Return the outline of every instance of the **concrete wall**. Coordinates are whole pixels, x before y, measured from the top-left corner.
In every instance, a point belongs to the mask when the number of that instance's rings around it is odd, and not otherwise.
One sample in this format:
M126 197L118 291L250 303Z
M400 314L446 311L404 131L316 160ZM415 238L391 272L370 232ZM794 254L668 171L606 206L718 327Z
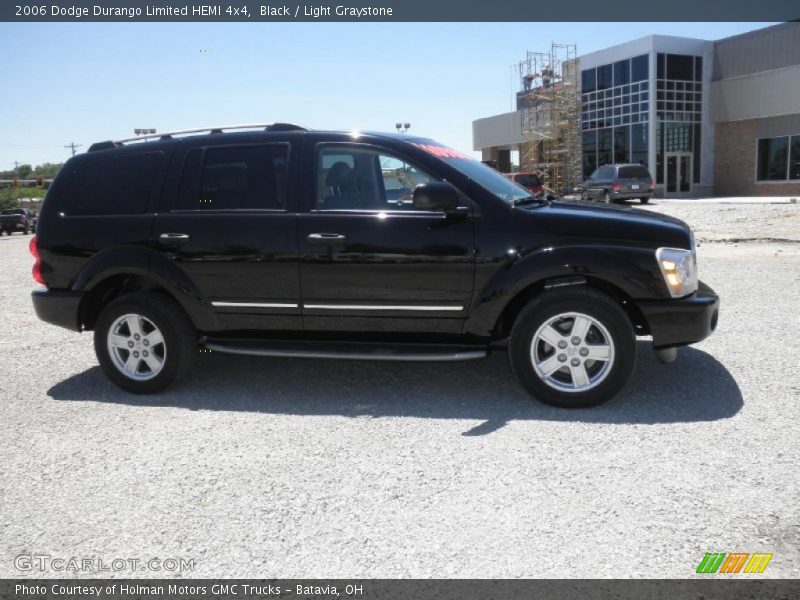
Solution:
M793 124L792 120L769 119L754 119L717 123L715 135L716 143L716 156L714 174L714 194L721 196L782 196L793 195L800 196L800 182L756 182L757 138L791 134L793 130L780 128L785 125L791 126L795 124L800 126L800 115Z
M525 141L522 129L523 120L521 111L514 111L475 120L472 125L473 131L473 149L477 151L486 148L493 147L509 150L514 149Z
M711 113L716 122L761 118L781 115L800 114L800 63L798 64L764 72L750 74L730 79L715 81L711 83Z

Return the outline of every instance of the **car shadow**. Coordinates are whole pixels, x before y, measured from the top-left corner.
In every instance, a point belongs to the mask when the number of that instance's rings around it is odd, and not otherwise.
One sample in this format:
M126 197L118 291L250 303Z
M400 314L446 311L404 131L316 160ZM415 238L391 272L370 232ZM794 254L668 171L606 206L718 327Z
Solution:
M531 400L512 377L504 351L483 360L463 363L404 363L287 359L275 359L217 354L200 354L196 371L187 381L156 396L136 396L120 390L106 379L97 366L55 384L47 392L52 399L64 401L91 401L143 406L169 406L192 410L242 411L299 415L329 415L478 420L482 422L462 435L483 436L499 429L512 420L538 420L608 424L650 424L711 421L733 417L743 406L742 392L730 372L711 355L691 347L681 348L676 363L662 366L654 356L650 342L639 341L639 362L627 387L615 399L599 407L575 410L558 409Z

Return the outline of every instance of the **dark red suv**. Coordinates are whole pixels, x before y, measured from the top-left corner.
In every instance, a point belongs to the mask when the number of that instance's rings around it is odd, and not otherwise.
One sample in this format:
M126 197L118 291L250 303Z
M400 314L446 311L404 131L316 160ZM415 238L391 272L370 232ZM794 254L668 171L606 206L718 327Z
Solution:
M535 195L543 192L543 187L540 179L538 175L533 173L510 173L504 175L516 183L528 189Z

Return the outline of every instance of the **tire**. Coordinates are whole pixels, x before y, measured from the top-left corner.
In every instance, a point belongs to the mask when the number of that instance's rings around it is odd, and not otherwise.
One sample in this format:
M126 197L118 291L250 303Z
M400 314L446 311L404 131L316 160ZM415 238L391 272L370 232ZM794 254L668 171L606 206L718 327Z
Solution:
M585 202L588 202L590 198L589 199L589 195L587 191L582 191L580 197L581 200Z
M649 202L649 198L647 197L643 197L639 199L641 204L646 204Z
M565 408L584 408L598 405L608 401L623 389L634 369L636 358L636 343L632 325L626 314L616 301L604 294L592 289L583 287L545 292L532 300L521 312L514 323L509 342L509 358L512 370L519 383L533 398L550 405ZM572 328L577 324L586 327L587 320L589 324L578 345L573 344ZM548 344L542 337L549 337L555 344ZM573 375L586 377L584 383ZM597 355L597 359L585 358L591 354ZM556 345L567 343L564 347Z
M161 391L182 378L190 371L196 357L198 336L185 313L175 301L164 295L153 293L135 293L120 297L110 303L103 309L96 322L94 334L94 347L101 368L110 380L124 390L137 394L148 394ZM132 330L131 325L139 327L139 334ZM161 343L153 333L161 333ZM135 359L130 356L136 352L140 353ZM135 374L129 367L135 365Z
M605 204L610 204L612 200L608 191L605 191L603 196L603 200Z

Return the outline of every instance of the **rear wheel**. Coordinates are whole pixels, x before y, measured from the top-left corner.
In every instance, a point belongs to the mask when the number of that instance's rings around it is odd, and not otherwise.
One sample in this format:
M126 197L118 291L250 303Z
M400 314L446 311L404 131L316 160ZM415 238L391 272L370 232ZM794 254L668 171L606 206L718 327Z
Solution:
M197 352L197 335L191 323L179 305L170 298L156 293L135 293L118 298L105 307L95 324L94 341L95 351L100 365L107 377L124 390L134 393L145 394L161 391L184 376L190 370Z
M639 199L641 204L646 204L649 202L649 198L647 197L643 197Z
M509 345L509 356L513 372L523 387L535 398L547 404L565 408L573 408L594 406L610 400L624 387L634 369L636 353L635 337L630 320L618 304L609 296L588 288L546 292L530 302L519 315L513 327Z

